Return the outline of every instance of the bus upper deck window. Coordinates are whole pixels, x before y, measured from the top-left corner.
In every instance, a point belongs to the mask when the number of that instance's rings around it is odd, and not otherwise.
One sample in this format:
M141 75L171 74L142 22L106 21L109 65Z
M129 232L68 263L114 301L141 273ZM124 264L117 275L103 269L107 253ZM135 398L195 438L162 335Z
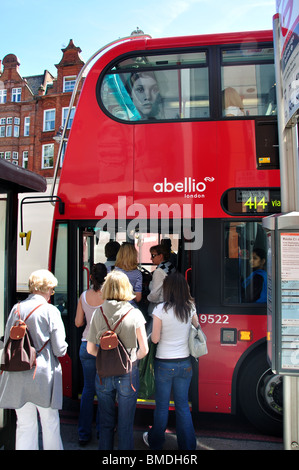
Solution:
M276 115L275 75L273 49L264 47L260 48L247 48L222 50L222 71L221 75L222 91L222 115L225 117L235 117L265 115Z
M100 102L111 115L118 119L128 121L144 121L151 122L157 120L175 120L197 118L206 118L210 117L209 104L209 85L207 61L205 52L178 54L129 58L112 67L105 75L100 84Z

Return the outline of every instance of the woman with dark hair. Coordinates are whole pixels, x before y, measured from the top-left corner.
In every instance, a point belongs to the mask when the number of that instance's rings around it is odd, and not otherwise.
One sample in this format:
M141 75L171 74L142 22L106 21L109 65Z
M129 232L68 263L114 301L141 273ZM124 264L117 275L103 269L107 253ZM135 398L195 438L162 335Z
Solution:
M167 276L164 281L163 287L164 303L159 304L153 311L153 326L151 338L153 343L158 343L154 365L155 379L155 396L156 406L154 416L154 425L149 431L143 435L144 441L152 450L162 450L165 439L165 432L168 420L168 415L170 395L172 389L175 404L176 420L176 426L178 446L180 450L194 450L196 446L196 439L188 402L188 395L192 374L192 366L189 349L188 341L191 323L197 328L199 327L198 319L193 300L190 294L189 287L183 275L179 271Z
M79 438L79 445L84 446L91 440L92 430L93 410L94 398L96 391L95 387L96 369L96 364L95 357L91 355L87 352L87 337L92 316L94 312L103 302L101 290L102 285L107 274L107 267L102 263L98 263L92 266L90 279L92 283L92 287L82 293L79 300L75 320L76 327L80 327L85 326L82 336L79 355L83 371L84 383L81 400L78 430ZM98 423L97 419L97 432L99 432Z
M250 259L250 266L252 270L251 274L247 277L243 283L244 292L243 301L246 302L267 303L267 273L265 269L266 267L266 253L263 249L259 248L255 248L252 252Z

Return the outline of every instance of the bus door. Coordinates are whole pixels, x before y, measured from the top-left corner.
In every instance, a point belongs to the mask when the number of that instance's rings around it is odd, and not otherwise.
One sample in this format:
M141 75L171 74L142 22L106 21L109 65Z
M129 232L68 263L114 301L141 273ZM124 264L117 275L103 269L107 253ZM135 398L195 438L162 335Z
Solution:
M152 263L150 255L150 248L166 239L171 245L171 258L176 267L183 275L187 275L189 284L191 284L191 266L192 260L191 253L184 250L184 242L181 238L179 233L160 233L160 227L152 234L148 226L144 231L138 230L128 233L123 224L120 228L116 227L114 231L99 229L96 224L89 223L89 225L83 222L71 222L69 228L69 235L67 235L67 228L65 224L60 224L56 252L55 273L59 274L59 281L57 293L54 297L55 306L60 302L69 344L69 353L71 361L72 378L71 376L72 388L71 396L76 397L82 392L83 380L79 357L79 350L83 328L76 328L74 322L78 301L81 294L91 286L90 273L94 263L106 263L107 259L105 248L108 242L115 241L121 245L125 242L134 243L138 253L138 265L143 275L143 299L138 306L147 318L148 300L147 302L148 289L152 273L155 267ZM68 250L68 275L66 268L66 254ZM69 250L66 249L66 240L69 240ZM68 290L66 287L67 279Z

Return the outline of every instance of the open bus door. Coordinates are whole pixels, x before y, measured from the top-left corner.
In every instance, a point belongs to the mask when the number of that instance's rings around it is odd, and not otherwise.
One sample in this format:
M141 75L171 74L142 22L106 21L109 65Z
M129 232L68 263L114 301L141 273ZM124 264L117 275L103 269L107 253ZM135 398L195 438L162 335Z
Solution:
M55 238L52 269L58 280L58 284L54 298L54 304L60 309L67 333L67 341L69 345L68 354L62 361L64 384L64 395L77 399L81 393L83 385L83 379L79 356L80 345L83 328L76 328L74 323L78 301L82 292L90 287L90 272L94 263L104 263L108 260L105 255L105 246L110 241L117 241L120 245L124 242L134 243L138 253L138 265L142 272L144 280L144 289L143 302L139 304L141 311L147 316L147 297L146 292L152 272L155 268L150 257L150 248L160 243L163 238L171 239L172 253L176 260L177 268L187 279L192 295L193 285L195 285L193 273L191 269L195 252L185 249L186 243L179 233L160 233L160 227L152 233L149 226L144 231L138 230L128 235L125 224L121 224L112 231L107 228L102 229L94 222L81 220L58 224L55 230Z

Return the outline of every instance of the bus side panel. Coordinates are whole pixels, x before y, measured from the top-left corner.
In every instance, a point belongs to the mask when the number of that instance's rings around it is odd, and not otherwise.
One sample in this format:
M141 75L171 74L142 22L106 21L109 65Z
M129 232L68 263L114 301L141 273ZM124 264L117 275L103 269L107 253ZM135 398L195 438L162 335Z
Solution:
M199 411L231 413L232 396L232 380L235 368L239 359L247 349L266 335L267 328L266 305L242 304L236 295L226 297L228 283L234 284L234 280L238 272L234 270L232 279L227 279L224 286L224 264L227 260L225 230L225 225L229 222L218 219L205 219L203 226L203 245L201 249L192 253L192 279L191 292L196 302L197 313L203 330L207 337L208 354L198 359L198 403ZM239 341L239 330L252 331L251 341Z
M260 339L265 337L266 329L266 317L263 315L233 315L207 314L200 312L199 317L203 330L207 337L208 351L208 355L199 358L198 363L198 397L199 411L204 412L212 412L231 413L232 393L232 381L234 370L239 359L246 350ZM236 335L236 344L221 344L221 338L224 330L235 330L234 335ZM252 331L253 334L252 341L239 341L239 332L240 330Z
M216 124L212 122L191 123L186 122L182 123L178 122L135 126L135 171L134 175L135 181L134 193L136 202L147 205L160 203L173 204L179 204L182 208L182 204L204 204L204 210L220 207L217 198L217 192L218 176L216 146Z
M229 187L240 187L279 186L280 181L279 170L256 171L255 122L251 120L241 121L199 122L167 123L135 126L134 183L134 201L143 204L147 207L151 204L163 203L170 204L192 204L194 216L194 204L203 204L203 217L227 217L220 205L221 196Z
M86 78L72 126L67 146L62 169L58 194L65 203L64 219L89 219L99 217L103 214L104 206L101 204L106 204L106 208L118 209L118 195L126 196L128 205L133 202L133 126L119 123L107 118L100 109L95 96L96 84L100 71L94 68ZM111 218L111 212L106 216Z
M236 121L230 122L226 120L217 123L218 149L219 161L221 180L219 183L219 201L224 191L231 187L274 187L280 185L280 175L279 170L257 170L256 142L255 131L255 120L250 120Z

